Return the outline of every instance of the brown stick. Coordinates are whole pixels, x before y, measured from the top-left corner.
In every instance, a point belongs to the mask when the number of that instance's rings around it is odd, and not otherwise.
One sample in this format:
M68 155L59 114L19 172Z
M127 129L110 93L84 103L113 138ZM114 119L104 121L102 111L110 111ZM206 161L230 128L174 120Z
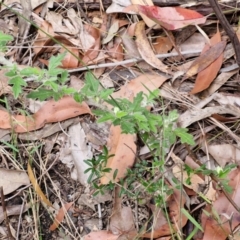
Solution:
M3 187L1 185L0 187L0 192L2 207L5 219L6 226L8 231L8 238L9 240L13 240L15 239L12 235L10 228L9 221L8 217L7 212L5 201L5 199L3 191Z
M222 12L217 1L218 0L208 0L215 13L223 28L229 37L230 40L234 48L236 56L236 60L239 67L240 65L240 43L237 36L235 32L229 23L225 16Z

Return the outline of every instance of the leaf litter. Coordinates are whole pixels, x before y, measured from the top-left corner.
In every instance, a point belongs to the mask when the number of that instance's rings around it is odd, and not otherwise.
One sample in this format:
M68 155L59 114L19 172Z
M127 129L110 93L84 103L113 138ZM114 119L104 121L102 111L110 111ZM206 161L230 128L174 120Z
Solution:
M176 139L164 163L165 171L161 178L173 190L164 196L165 209L153 204L156 196L162 188L152 192L152 196L144 196L144 190L134 201L125 193L119 197L119 184L124 180L131 182L131 193L136 194L140 185L145 181L150 188L152 181L158 182L159 176L151 180L146 172L141 172L141 181L130 181L129 172L136 169L139 161L147 160L147 167L152 168L153 157L151 151L139 152L144 147L139 134L123 134L119 126L108 124L92 128L90 123L97 120L91 110L100 105L93 101L78 103L70 96L66 96L56 102L49 98L38 110L34 110L26 96L30 91L39 88L31 81L22 84L24 92L20 99L15 99L5 74L6 69L1 68L2 79L0 89L1 98L0 121L1 137L0 157L1 185L8 200L7 213L12 228L17 229L13 222L20 216L22 223L18 239L25 239L26 221L30 222L38 228L36 215L41 220L43 239L61 239L61 233L66 232L65 237L71 239L96 239L171 238L171 234L185 237L191 234L184 227L191 222L195 228L203 229L202 239L224 239L233 235L239 224L238 207L239 171L237 167L232 169L224 176L222 184L227 180L231 190L228 194L216 180L195 172L188 173L189 168L196 170L204 165L212 172L221 171L233 163L238 164L239 139L238 120L240 116L238 89L238 70L230 71L234 61L234 51L230 44L226 45L228 37L222 30L214 21L208 23L202 7L195 8L194 4L187 8L179 0L179 7L159 6L151 1L113 1L111 7L105 12L101 1L94 3L98 6L97 11L88 10L80 3L81 9L72 6L78 4L73 0L64 7L56 1L50 4L45 1L38 3L32 0L32 16L39 29L31 29L28 33L26 43L20 41L22 50L17 52L15 39L9 45L8 52L1 54L1 63L10 66L17 65L47 68L51 56L68 51L62 61L61 68L71 69L71 79L75 76L75 83L71 86L81 91L83 82L82 71L78 68L92 65L98 68L98 63L107 63L96 72L100 80L104 73L111 84L105 84L105 88L115 88L111 96L115 99L125 99L132 101L140 91L145 94L160 88L160 98L147 109L162 116L172 110L178 110L177 127L187 127L197 140L194 146L187 146ZM115 198L105 192L102 200L96 201L93 188L89 187L86 161L99 156L105 144L105 137L109 137L106 145L111 156L106 163L106 167L112 169L99 179L99 188L105 184L115 183ZM1 19L9 28L7 32L16 38L23 27L18 15L1 5ZM173 46L181 52L188 51L183 58L179 56L164 57L160 59L155 54L174 53ZM27 208L35 211L32 203L40 204L40 214L25 215ZM0 205L0 222L7 236L6 218ZM53 205L57 213L54 221L44 210L42 203L50 213ZM194 33L188 26L201 24L201 33ZM162 27L170 31L171 40L163 34ZM87 229L87 220L96 220L91 228ZM195 201L199 203L201 211L192 209ZM189 38L179 38L184 28ZM13 202L19 194L22 198L19 205ZM125 15L134 12L141 16L137 22L134 15ZM203 31L210 40L211 46L206 44L206 37L202 36ZM121 69L128 71L127 78L120 74ZM112 110L110 104L103 104L102 108ZM137 61L126 64L124 60L138 59ZM179 190L176 181L181 182L183 189ZM182 81L181 76L178 71L186 73ZM100 131L101 127L105 129L104 138ZM111 72L116 73L117 77L111 78ZM209 131L204 132L209 125L213 127ZM56 205L65 206L58 211ZM92 15L100 21L93 22ZM192 239L199 239L199 232ZM12 8L11 2L4 2ZM21 6L21 2L16 2L17 6ZM203 185L209 189L203 191ZM35 239L39 239L37 230ZM121 18L116 14L121 12ZM170 220L169 224L166 213Z

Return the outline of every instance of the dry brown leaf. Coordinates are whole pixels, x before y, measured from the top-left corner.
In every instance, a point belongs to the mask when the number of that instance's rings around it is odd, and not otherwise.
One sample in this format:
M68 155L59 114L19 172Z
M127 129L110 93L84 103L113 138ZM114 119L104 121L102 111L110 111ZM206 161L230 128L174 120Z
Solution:
M18 215L25 212L30 208L30 204L25 204L24 207L21 205L17 205L7 206L6 208L7 216ZM3 210L3 208L4 207L0 206L0 224L4 221L5 217Z
M90 61L94 61L92 60L96 59L99 54L99 52L101 44L101 35L99 29L96 28L90 25L84 25L84 29L89 35L93 37L95 41L94 41L93 45L84 51L84 55L81 62L80 61L80 66L84 66Z
M40 198L47 206L52 207L52 205L50 201L48 200L42 191L38 183L37 184L37 179L35 177L31 167L28 161L28 165L27 169L29 178L33 186L33 187L37 194Z
M193 94L199 93L200 92L208 88L212 82L216 77L221 67L223 60L223 52L219 57L206 68L200 72L198 74L195 83L194 87L190 93ZM219 31L219 29L216 34L211 38L210 42L212 46L213 46L221 41L221 35ZM207 51L210 47L207 45L203 48L202 54Z
M236 107L240 108L240 96L238 95L222 93L218 93L214 94L214 100L218 102L221 105L229 105L238 106Z
M124 28L119 34L122 40L122 43L124 47L125 54L124 59L135 58L139 58L140 56L140 55L137 48L136 43L133 39L133 35L132 37L129 33L129 29ZM135 31L134 29L133 31Z
M215 160L221 167L225 167L227 165L225 164L233 163L240 164L240 151L238 147L231 144L220 144L218 145L209 145L207 150Z
M119 236L120 235L115 235L108 231L102 230L103 231L92 232L88 234L83 237L83 240L117 240Z
M156 54L162 54L167 53L172 49L173 45L169 37L163 37L161 36L157 38L155 43L153 43L154 51L155 49Z
M239 224L240 222L240 213L233 207L231 203L224 194L225 193L221 192L219 198L213 203L212 207L208 206L204 209L211 215L208 218L203 211L202 216L202 226L204 229L204 235L203 240L225 240ZM229 173L227 177L229 181L229 185L233 190L232 194L230 194L231 199L235 202L239 209L240 207L239 201L240 197L240 169L238 168ZM215 220L219 218L219 221Z
M239 70L238 69L230 72L223 72L220 74L218 76L212 83L209 88L205 90L202 94L202 97L206 97L212 95L214 93L231 78L231 77L237 73L238 73Z
M72 206L73 202L69 202L69 203L64 204L62 208L60 209L59 210L55 218L53 223L50 227L49 229L50 231L54 231L57 227L58 229L59 224L63 221L65 215L71 206Z
M114 156L108 159L106 167L111 169L111 171L104 174L104 175L101 179L101 184L107 184L111 181L114 182L118 182L121 178L125 177L128 168L132 167L134 163L135 159L136 148L135 139L135 135L127 134L122 134L121 131L121 127L119 126L114 126L112 125L110 129L109 140L107 145L110 150L109 151L109 155L115 154L114 155ZM115 170L117 170L117 174L115 180L113 177Z
M53 36L55 35L51 24L49 22L42 20L42 22L40 28L44 31L38 30L38 35L37 33L33 46L34 44L33 50L35 54L39 54L39 53L42 49L45 43L49 38L44 32L48 33L49 35Z
M61 63L62 63L62 68L71 69L69 68L74 68L78 67L79 63L79 50L77 48L73 48L70 46L64 46L69 49L70 49L71 53L69 52L68 51L67 53L65 49L61 49L60 53L61 52L62 53L66 52L66 55L65 56Z
M57 102L53 100L48 101L43 107L31 116L15 115L11 115L7 112L3 110L0 110L0 128L5 129L10 129L12 128L15 132L20 133L26 132L39 129L47 123L58 122L84 114L91 113L91 111L86 103L78 104L71 96L66 96L61 99Z
M240 117L240 109L234 106L229 105L227 106L223 106L207 107L203 109L198 109L198 108L191 110L191 109L180 115L177 122L179 126L184 128L187 127L193 123L205 118L210 117L215 114L230 114L237 117Z
M186 200L184 196L179 190L175 189L172 195L166 200L166 205L167 207L170 220L173 224L170 226L162 210L158 208L154 205L150 205L150 207L154 215L154 218L153 223L154 223L152 231L150 232L145 233L142 237L149 238L157 238L169 235L174 231L178 230L180 226L184 227L188 219L187 218L184 214L181 214L180 209L184 207Z
M216 60L223 52L225 48L226 44L226 42L225 41L221 41L216 44L208 49L208 50L204 52L201 56L196 59L188 70L185 75L184 80L195 75L196 74L200 72L206 68Z
M118 61L122 61L124 57L122 43L122 39L120 37L116 37L115 40L115 41L114 45L110 48L108 48L108 55L109 55L114 59Z
M25 171L13 170L6 169L2 168L0 168L0 186L4 187L3 188L4 195L8 194L14 191L21 186L30 184L29 178L26 172Z
M136 78L132 80L128 83L121 87L121 88L119 91L112 94L113 98L126 98L130 100L131 100L138 94L136 93L142 92L146 94L149 94L149 91L152 91L159 88L168 78L166 76L160 75L143 74Z
M136 43L140 54L145 61L153 67L158 69L163 72L170 74L171 74L169 70L167 70L168 67L161 62L155 55L150 45L147 37L145 31L145 24L143 21L139 21L141 22L138 22L135 29Z

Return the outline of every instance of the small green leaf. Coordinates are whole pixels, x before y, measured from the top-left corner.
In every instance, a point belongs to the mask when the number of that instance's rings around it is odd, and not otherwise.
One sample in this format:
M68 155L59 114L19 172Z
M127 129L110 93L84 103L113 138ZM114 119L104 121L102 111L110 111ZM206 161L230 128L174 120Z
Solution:
M102 90L100 93L99 97L104 100L107 99L108 99L108 98L114 91L114 89L105 89L107 90Z
M65 69L61 74L61 79L60 77L59 82L63 84L64 83L66 83L69 79L69 75L67 71Z
M136 133L135 124L131 123L132 122L127 122L123 121L122 123L121 121L121 125L122 133L128 134L132 134ZM114 122L113 123L114 125Z
M86 79L86 85L88 85L93 92L96 93L98 92L99 86L99 82L92 73L93 72L87 72L85 77Z
M50 71L57 68L58 67L62 65L62 63L61 63L64 58L66 54L67 53L64 53L60 54L56 55L58 56L53 56L50 58L48 67L49 71ZM59 69L62 71L63 71L63 69Z
M37 68L36 68L29 67L25 68L20 71L20 75L27 76L35 75L39 75L41 71L41 70Z
M42 88L38 89L37 91L33 91L26 96L29 98L36 99L40 99L38 100L43 101L47 99L47 98L51 98L52 97L56 100L60 99L60 97L58 93L55 93L53 90L49 90Z
M195 227L196 227L203 232L204 232L204 231L200 224L190 215L188 211L185 210L187 209L181 208L181 212L187 217L189 221L191 221Z
M5 76L9 77L13 77L17 75L16 69L13 69L9 70L9 71L5 73Z
M5 34L2 32L0 32L0 42L5 42L12 41L14 39L11 35Z
M12 87L14 98L17 99L22 91L22 86L27 86L27 83L19 76L15 76L17 77L14 77L9 80L9 84L10 84L14 85Z
M193 136L191 134L187 133L188 129L182 128L176 128L175 130L174 128L174 132L179 138L180 136L181 143L186 143L190 145L194 145L195 143Z
M46 86L49 86L54 92L58 92L59 90L59 86L56 82L52 81L47 81L43 84Z
M135 112L133 115L136 120L140 122L146 122L149 120L142 114L144 113L139 112Z
M121 118L128 115L128 113L120 110L116 112L116 116L117 118Z
M115 116L113 114L109 113L105 113L105 115L104 116L99 118L97 121L99 123L105 122L110 120L114 120L115 118Z

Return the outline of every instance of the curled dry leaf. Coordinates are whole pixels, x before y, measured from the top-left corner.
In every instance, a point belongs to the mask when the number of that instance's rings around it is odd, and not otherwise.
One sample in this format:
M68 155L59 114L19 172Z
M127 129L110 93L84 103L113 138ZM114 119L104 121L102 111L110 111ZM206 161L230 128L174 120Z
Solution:
M145 24L142 20L141 22L138 22L135 29L136 41L136 45L137 43L138 50L143 59L149 64L155 68L156 68L163 72L170 74L170 72L171 71L167 70L167 66L162 63L155 55L150 45L147 37L145 31Z
M85 31L91 36L92 36L95 41L94 42L89 48L84 51L84 55L80 63L80 66L85 66L89 61L93 61L99 54L99 52L101 44L101 35L99 29L92 27L94 26L89 25L85 25L84 28Z
M217 200L213 203L212 207L208 206L204 210L211 215L207 217L203 210L202 215L202 226L204 229L204 233L203 240L210 240L208 239L217 240L225 240L239 224L240 214L232 205L222 191ZM229 179L228 185L232 188L233 192L229 194L232 200L240 208L239 200L240 198L240 169L239 168L232 170L227 176L228 181Z
M107 145L109 149L110 149L109 154L110 155L114 154L114 156L108 159L106 167L111 169L111 171L104 174L104 175L101 179L101 184L107 184L111 181L114 182L118 182L121 178L125 177L128 168L132 167L134 163L135 159L136 148L135 139L135 135L127 134L121 134L121 127L119 126L114 126L112 125L110 129L109 140ZM114 178L114 174L117 169L117 173L116 178Z
M36 130L41 128L47 123L58 122L84 114L91 113L91 111L86 103L84 102L81 104L77 103L72 97L68 96L61 98L57 103L53 100L49 101L34 114L32 116L16 115L12 115L7 112L3 110L0 110L0 128L5 129L13 129L15 132L20 133Z
M6 169L0 168L0 186L4 187L3 188L4 195L6 195L14 191L21 186L30 184L29 178L26 172L25 171L13 170Z
M168 211L170 222L175 223L170 226L169 225L168 221L166 218L166 216L162 210L158 208L154 205L150 205L150 207L152 211L154 216L153 223L154 223L152 231L150 232L145 233L142 237L153 239L151 238L157 238L172 234L172 231L176 231L181 227L179 226L184 227L187 221L188 220L186 216L180 212L181 208L183 208L185 203L186 203L186 200L184 196L179 190L175 189L174 188L173 194L166 200L166 204Z
M55 218L53 223L50 227L49 230L54 231L57 227L58 229L59 224L63 221L65 215L71 206L72 206L73 202L69 202L69 203L64 204L62 208L60 209L59 210Z
M199 93L200 92L208 88L212 82L216 77L221 67L223 60L223 53L221 53L219 57L206 68L200 72L198 74L195 83L194 87L190 93L193 94ZM217 31L217 33L211 38L210 42L212 46L213 46L221 41L221 36L219 31ZM209 45L205 46L202 52L202 54L207 51L210 47L208 46Z
M164 7L150 6L136 5L132 5L125 8L125 12L133 11L139 13L141 13L145 15L160 25L169 30L173 30L185 27L189 25L201 24L205 23L206 19L207 18L195 11L179 7Z
M216 44L208 49L208 50L204 52L201 56L196 59L186 73L186 75L184 79L191 77L200 72L206 68L216 60L223 52L225 48L226 44L226 42L225 41L221 41Z

